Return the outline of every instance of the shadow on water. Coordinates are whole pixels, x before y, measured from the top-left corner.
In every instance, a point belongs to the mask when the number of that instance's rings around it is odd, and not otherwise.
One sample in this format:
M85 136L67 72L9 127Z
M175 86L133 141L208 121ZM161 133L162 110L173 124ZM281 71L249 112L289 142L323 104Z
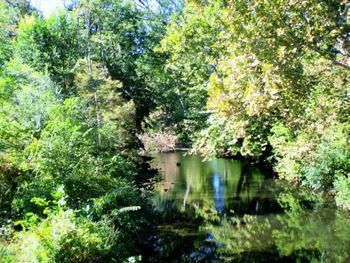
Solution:
M204 162L200 156L184 155L180 153L155 154L152 166L160 171L162 179L156 186L153 200L155 232L148 240L148 244L143 257L144 262L297 262L321 261L326 262L345 262L350 260L350 216L335 209L334 204L328 199L302 188L297 188L278 180L268 179L256 168L243 160L217 159Z

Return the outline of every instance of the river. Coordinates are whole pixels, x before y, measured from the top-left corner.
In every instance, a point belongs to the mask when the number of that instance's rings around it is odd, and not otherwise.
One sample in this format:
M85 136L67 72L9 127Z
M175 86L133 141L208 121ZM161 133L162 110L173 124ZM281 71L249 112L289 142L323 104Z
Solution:
M217 159L205 161L198 155L187 155L179 152L158 154L153 156L152 166L160 171L161 178L156 185L152 202L155 215L154 223L155 227L154 233L149 239L150 247L143 257L145 262L350 262L350 214L336 208L332 198L302 187L297 187L281 180L273 179L267 174L263 174L258 168L243 160Z

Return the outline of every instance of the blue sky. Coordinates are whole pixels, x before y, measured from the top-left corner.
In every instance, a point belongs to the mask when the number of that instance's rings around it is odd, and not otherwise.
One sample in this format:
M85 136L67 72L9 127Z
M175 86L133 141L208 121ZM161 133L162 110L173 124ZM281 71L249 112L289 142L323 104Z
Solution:
M52 13L58 10L58 8L62 7L63 9L65 0L31 0L32 5L33 5L37 8L42 11L45 16L49 16Z

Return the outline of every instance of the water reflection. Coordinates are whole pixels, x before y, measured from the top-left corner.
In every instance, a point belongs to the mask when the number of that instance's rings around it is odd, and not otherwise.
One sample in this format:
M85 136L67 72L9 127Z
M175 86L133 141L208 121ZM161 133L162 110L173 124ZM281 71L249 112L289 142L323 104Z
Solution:
M201 207L208 205L212 206L218 213L234 213L238 214L251 213L266 213L272 210L278 209L277 202L272 202L264 189L263 181L264 177L258 169L238 160L219 159L215 159L211 161L203 161L200 156L184 156L178 153L169 153L156 156L153 165L160 170L163 177L162 182L157 185L157 195L155 199L155 204L158 209L162 209L169 208L184 211L194 206Z
M223 181L219 176L218 174L214 172L212 183L212 184L214 191L214 195L215 205L216 211L220 213L223 212L224 208L224 202L223 204L225 188L224 187Z
M245 162L235 160L219 159L204 162L199 156L185 156L179 153L169 153L155 156L153 165L161 171L162 181L157 184L153 204L158 216L153 223L158 226L150 254L144 256L145 262L287 262L350 262L350 218L348 214L336 210L332 201L328 198L322 197L302 188L297 188L277 180L265 179L262 173L256 168Z

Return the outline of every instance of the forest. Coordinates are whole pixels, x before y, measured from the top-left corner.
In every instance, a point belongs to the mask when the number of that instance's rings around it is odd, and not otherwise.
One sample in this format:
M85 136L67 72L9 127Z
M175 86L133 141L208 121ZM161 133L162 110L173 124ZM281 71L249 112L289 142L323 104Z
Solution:
M300 189L309 189L315 196L326 195L332 199L341 213L350 213L350 5L347 0L86 0L66 1L65 7L47 17L28 0L0 0L0 262L148 262L144 254L154 221L154 212L151 203L157 176L148 163L148 153L171 152L182 149L201 155L204 161L218 158L247 160L265 167L276 178ZM197 257L178 262L213 262ZM196 216L208 219L209 213L196 210ZM222 211L216 207L215 217L210 211L211 221ZM152 262L175 262L157 258ZM217 236L225 235L214 225ZM230 222L222 225L229 229ZM230 262L221 258L217 262ZM338 258L333 261L346 262Z

